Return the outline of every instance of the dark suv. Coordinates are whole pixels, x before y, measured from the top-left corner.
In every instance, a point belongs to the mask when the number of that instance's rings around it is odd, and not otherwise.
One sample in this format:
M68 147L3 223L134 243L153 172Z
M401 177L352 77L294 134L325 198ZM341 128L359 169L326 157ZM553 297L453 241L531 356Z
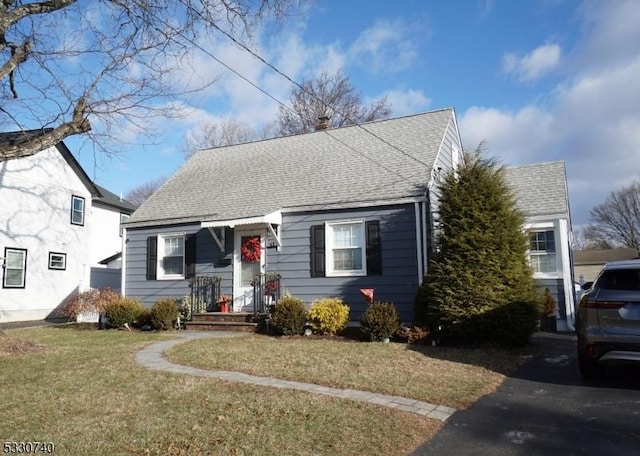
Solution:
M635 260L611 262L605 265L593 284L584 284L589 288L581 298L576 318L576 330L578 341L578 359L580 372L584 378L591 379L601 377L605 371L605 363L640 363L640 259Z

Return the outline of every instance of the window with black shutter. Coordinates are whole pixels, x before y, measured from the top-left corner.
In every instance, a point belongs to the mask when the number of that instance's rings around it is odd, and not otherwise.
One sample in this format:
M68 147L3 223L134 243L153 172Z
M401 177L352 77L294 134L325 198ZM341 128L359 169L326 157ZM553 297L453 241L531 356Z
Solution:
M147 280L157 280L157 236L151 236L147 238L147 274L146 276Z
M311 277L325 277L325 229L324 225L315 225L311 227Z
M382 269L380 223L376 220L364 222L360 221L331 222L321 225L315 225L311 227L311 277L341 276L382 275Z

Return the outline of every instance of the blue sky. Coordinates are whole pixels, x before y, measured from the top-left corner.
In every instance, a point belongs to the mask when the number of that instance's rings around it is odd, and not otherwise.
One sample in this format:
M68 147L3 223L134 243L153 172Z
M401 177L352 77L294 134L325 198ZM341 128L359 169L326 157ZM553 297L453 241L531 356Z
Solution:
M259 54L298 83L324 70L342 70L367 100L387 95L394 117L448 107L455 108L465 149L472 150L483 140L489 152L507 166L558 160L566 162L574 228L588 223L590 208L604 201L609 193L640 178L640 3L636 0L579 1L575 0L395 0L318 0L274 32L257 32L255 46ZM218 82L196 97L175 101L190 109L186 118L168 121L153 120L165 132L156 138L158 145L136 145L136 131L122 132L135 143L116 159L97 155L79 138L65 140L90 175L100 184L116 193L124 193L141 184L173 173L184 161L180 148L187 134L201 124L233 117L256 127L274 119L279 105L206 55L194 51L193 59L176 78L197 80L199 76L219 76ZM287 102L292 84L221 35L206 37L200 45L280 101Z

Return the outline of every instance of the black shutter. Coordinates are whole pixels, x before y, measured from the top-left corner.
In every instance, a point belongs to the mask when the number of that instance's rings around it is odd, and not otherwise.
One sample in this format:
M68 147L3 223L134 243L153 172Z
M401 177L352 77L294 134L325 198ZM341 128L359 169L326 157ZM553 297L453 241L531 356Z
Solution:
M325 277L325 225L315 225L311 227L311 277Z
M146 280L156 280L157 276L157 236L151 236L147 238L147 269Z
M367 268L367 275L382 275L382 257L381 252L380 229L379 221L375 220L366 222L366 246Z
M196 250L197 243L196 239L197 235L195 234L191 234L186 236L185 241L185 259L186 271L185 278L189 279L195 277L196 273L196 256L197 248Z

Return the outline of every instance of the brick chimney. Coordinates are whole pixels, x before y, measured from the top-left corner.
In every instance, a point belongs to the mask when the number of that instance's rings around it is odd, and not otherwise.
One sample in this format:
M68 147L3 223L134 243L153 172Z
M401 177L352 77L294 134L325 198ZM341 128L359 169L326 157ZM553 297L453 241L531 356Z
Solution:
M321 130L325 130L329 128L329 119L331 119L327 116L320 116L322 117L318 117L318 123L315 127L315 131Z

